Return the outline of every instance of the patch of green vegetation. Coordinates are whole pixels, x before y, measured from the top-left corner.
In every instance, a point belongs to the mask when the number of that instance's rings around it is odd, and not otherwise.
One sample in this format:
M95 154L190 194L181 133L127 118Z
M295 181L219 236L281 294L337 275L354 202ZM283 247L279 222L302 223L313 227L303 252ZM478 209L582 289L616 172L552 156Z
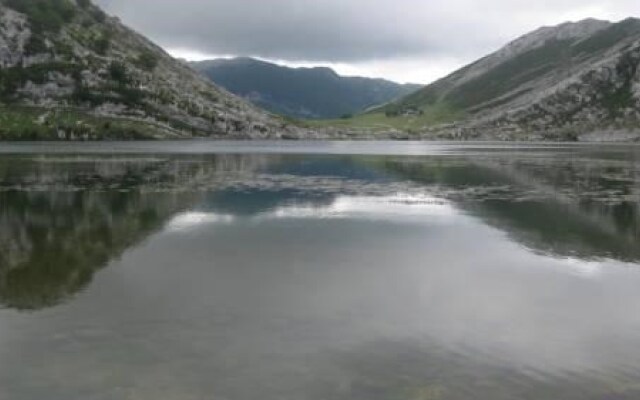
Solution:
M5 0L6 4L17 11L24 14L28 17L32 31L39 34L49 32L57 32L61 29L63 25L71 21L76 13L76 9L73 3L69 0Z
M32 34L29 39L25 46L25 54L30 55L39 54L48 52L49 50L47 46L43 35L39 34Z
M111 41L112 37L110 32L104 32L99 35L93 37L90 43L90 47L99 55L103 56L106 55L111 46Z
M111 80L117 83L125 85L129 83L129 77L126 65L122 62L116 61L112 61L108 68L108 72Z
M91 98L84 98L94 105L98 105L109 101L124 104L128 106L141 106L146 95L145 92L136 87L134 80L129 73L127 66L123 62L113 61L108 68L109 78L113 82L103 89L98 93L94 93ZM114 93L118 96L114 99L109 93ZM83 94L82 90L79 95L87 95L86 90Z
M543 46L520 55L491 69L486 73L456 88L444 97L455 107L466 109L496 98L531 80L541 76L568 62L570 55L570 49L571 41L552 40Z
M517 91L509 95L500 97L500 98L485 103L478 107L473 107L473 112L483 111L482 110L500 106L508 103L513 100L517 98L533 91L532 87Z
M113 91L119 95L119 102L128 106L140 106L145 98L146 94L141 90L137 88L122 85L118 85L113 87Z
M60 62L49 62L47 63L37 64L26 67L20 65L9 68L0 69L0 101L11 102L18 89L30 81L37 84L42 84L48 81L48 77L50 73L55 72L72 75L78 73L80 68L77 64Z
M0 108L0 140L93 140L120 139L124 140L137 139L141 140L154 138L157 133L157 127L143 122L114 118L98 117L87 114L80 110L69 109L61 110L49 110L40 108L4 106Z
M114 61L109 65L108 72L110 81L98 87L91 88L85 85L79 71L72 75L75 82L75 89L71 97L72 102L77 106L86 107L95 107L107 103L123 104L130 107L141 108L150 112L153 110L147 110L147 105L144 101L147 96L146 92L137 87L135 80L131 77L125 64L121 62Z
M54 45L55 53L58 59L62 59L68 62L76 61L76 56L74 53L73 48L69 43L62 41L54 41Z
M73 3L69 0L5 0L6 4L17 11L26 15L31 28L32 34L24 49L27 55L43 53L48 51L45 40L48 35L52 33L56 33L66 24L73 20L76 13L76 9Z
M419 110L422 112L411 115L406 115L388 116L384 111L380 111L357 115L351 118L347 118L334 120L306 120L298 123L308 127L333 127L351 129L365 129L374 132L379 132L394 129L409 131L415 130L427 126L442 124L452 122L463 117L463 113L451 107L444 103L438 103Z
M622 56L616 67L616 71L624 80L622 86L609 85L600 89L604 95L602 100L603 106L609 111L610 116L614 118L620 114L623 110L634 106L635 101L632 89L633 80L638 70L638 63L640 60L636 59L632 54L628 52Z
M123 85L115 84L107 85L97 89L91 89L81 83L77 83L74 91L71 97L72 102L77 105L83 107L87 106L94 107L107 103L122 104L130 107L141 108L145 108L144 100L147 94L139 89Z
M398 112L404 108L422 108L426 106L432 105L440 101L451 85L444 79L436 82L398 101L392 103L382 108L384 110L398 110Z
M614 117L620 114L624 109L633 105L634 99L632 91L630 90L630 86L626 85L620 88L609 88L609 90L605 91L602 101L603 106L609 111L611 117Z
M106 14L89 0L78 0L76 6L73 0L2 0L10 7L26 15L31 28L32 34L24 49L27 55L46 53L50 50L46 45L46 39L52 40L52 34L56 34L66 25L78 18L84 32L90 32L91 27L103 23L106 19ZM110 36L108 32L98 36L88 36L93 42L88 44L92 49L100 54L104 55L109 48ZM57 45L52 48L57 51Z
M159 62L158 56L150 51L146 50L139 54L135 61L135 65L144 70L150 72L154 70L157 66Z
M448 78L439 81L401 100L369 113L376 116L362 117L358 116L354 118L357 124L373 119L377 119L376 124L401 129L414 129L425 126L451 122L466 114L478 111L481 107L503 103L508 100L499 99L525 83L569 62L571 55L571 41L554 40L541 47L522 54L458 86L454 85L456 75L463 74L470 66L463 69ZM509 96L508 101L527 92L523 90ZM381 120L381 114L389 117Z

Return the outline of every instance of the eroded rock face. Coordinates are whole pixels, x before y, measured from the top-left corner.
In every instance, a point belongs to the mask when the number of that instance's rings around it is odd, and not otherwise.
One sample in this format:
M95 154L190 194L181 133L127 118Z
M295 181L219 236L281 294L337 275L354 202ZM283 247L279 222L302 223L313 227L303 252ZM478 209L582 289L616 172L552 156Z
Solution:
M632 83L632 91L633 95L636 100L636 101L640 101L640 68L638 68Z
M244 101L217 87L182 63L174 59L147 39L123 25L117 18L108 17L95 6L73 6L73 16L60 27L53 29L37 25L36 20L11 8L0 2L0 64L2 68L2 102L49 108L70 108L99 117L118 118L153 125L158 131L158 136L176 137L204 136L257 138L276 137L288 134L299 134L300 130L280 119L255 108Z
M8 67L12 67L18 64L22 61L24 54L24 50L27 42L31 36L31 31L29 27L25 16L10 9L5 8L0 5L0 67L4 68Z
M638 73L640 62L640 41L627 50L615 54L602 61L592 69L585 69L568 80L558 83L533 101L518 108L489 113L484 118L468 124L469 127L484 130L492 129L500 133L513 133L526 132L542 139L579 139L583 134L598 131L606 131L631 132L629 137L640 136L640 99L638 88ZM632 134L635 129L639 135Z

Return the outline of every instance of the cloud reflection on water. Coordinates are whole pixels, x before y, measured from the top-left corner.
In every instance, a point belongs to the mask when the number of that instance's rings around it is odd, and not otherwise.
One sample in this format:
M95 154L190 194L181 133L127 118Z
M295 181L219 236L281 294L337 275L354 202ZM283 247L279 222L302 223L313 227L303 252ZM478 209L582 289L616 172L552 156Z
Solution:
M445 200L425 195L403 194L397 194L389 196L338 196L328 205L317 205L300 202L292 202L259 212L249 218L254 221L260 221L272 219L319 219L342 218L383 219L397 219L402 217L414 220L424 217L451 217L457 212L451 203ZM231 214L222 214L213 212L193 211L188 211L175 216L167 225L167 229L171 231L184 231L198 228L200 226L210 224L230 224L238 217Z

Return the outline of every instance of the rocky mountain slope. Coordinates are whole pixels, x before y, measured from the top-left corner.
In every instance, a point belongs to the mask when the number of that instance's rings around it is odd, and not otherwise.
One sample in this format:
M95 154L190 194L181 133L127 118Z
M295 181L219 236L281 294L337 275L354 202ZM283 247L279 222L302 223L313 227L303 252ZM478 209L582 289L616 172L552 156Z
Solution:
M616 23L590 19L537 30L518 39L496 52L386 107L376 110L372 114L385 115L387 123L398 125L398 121L413 121L412 128L420 137L572 140L581 139L600 140L640 138L640 20L632 18ZM437 114L442 118L431 118Z
M354 117L324 122L310 121L304 127L261 110L216 85L184 63L174 59L153 43L106 14L89 0L0 0L0 139L23 140L59 139L70 140L206 137L229 138L382 138L545 140L640 140L640 20L632 18L616 23L588 20L542 28L518 39L496 52L412 94ZM350 113L346 107L358 105L359 109L384 101L391 89L386 82L353 81L345 90L334 72L326 69L300 70L298 74L312 73L318 76L313 84L307 84L260 65L266 71L255 82L236 80L238 84L263 84L264 88L240 94L267 108L281 113L309 118ZM294 88L303 92L300 98L281 97L281 93ZM312 101L308 95L311 91L318 97ZM361 89L371 84L374 89Z
M194 62L189 64L219 85L269 111L295 118L332 119L362 112L371 107L383 104L409 94L420 89L421 85L410 84L402 85L387 80L340 76L330 68L291 68L250 58L236 58Z
M201 136L262 138L298 135L299 130L281 119L260 110L211 83L187 66L171 57L153 43L120 23L118 19L107 15L88 0L0 0L0 139L91 139L114 138L169 138Z

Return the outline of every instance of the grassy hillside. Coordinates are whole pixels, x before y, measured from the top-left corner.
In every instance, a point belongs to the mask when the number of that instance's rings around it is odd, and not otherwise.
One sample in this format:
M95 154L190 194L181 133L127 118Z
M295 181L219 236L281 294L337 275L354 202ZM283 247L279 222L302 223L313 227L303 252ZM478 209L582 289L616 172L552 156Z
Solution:
M39 107L11 106L0 106L0 138L7 140L22 141L45 140L98 140L104 138L123 140L140 140L166 138L167 133L163 127L152 123L130 119L94 115L73 108L52 110ZM177 139L181 136L176 134Z
M343 118L327 120L305 120L301 123L306 126L313 128L324 128L328 127L376 131L401 130L411 132L427 126L444 124L464 118L464 112L453 108L444 103L439 103L425 108L420 112L402 116L390 116L382 112L371 112Z
M455 109L475 111L493 105L492 100L499 99L506 102L511 98L501 98L509 93L513 98L527 93L516 91L524 84L539 78L552 71L565 70L569 73L572 66L585 58L597 57L624 39L640 34L640 19L626 19L583 40L570 39L566 40L549 40L542 46L523 52L476 77L461 84L456 84L457 79L466 73L473 65L465 68L383 109L391 113L413 108L424 109L435 104L444 103ZM527 92L534 89L528 87Z
M554 107L561 107L561 101L565 101L569 111L565 110L562 117L557 116L556 124L563 124L578 114L582 106L606 110L605 116L597 115L604 123L606 119L613 121L636 103L632 91L632 82L638 69L633 50L633 40L640 39L640 19L627 19L583 37L552 36L540 43L508 56L503 56L504 50L484 58L422 89L399 100L349 120L333 122L334 124L355 127L381 126L405 129L417 129L435 125L473 119L492 111L520 107L527 104L534 104L547 96L555 95L561 88L571 86L572 79L582 85L597 85L587 90L596 94L587 103L573 92L581 92L581 88L574 87L572 92L554 100ZM603 62L615 71L610 81L598 75ZM556 114L544 116L539 109L537 114L532 112L528 117L533 121L535 114L542 118L556 118ZM595 75L590 77L591 67Z

